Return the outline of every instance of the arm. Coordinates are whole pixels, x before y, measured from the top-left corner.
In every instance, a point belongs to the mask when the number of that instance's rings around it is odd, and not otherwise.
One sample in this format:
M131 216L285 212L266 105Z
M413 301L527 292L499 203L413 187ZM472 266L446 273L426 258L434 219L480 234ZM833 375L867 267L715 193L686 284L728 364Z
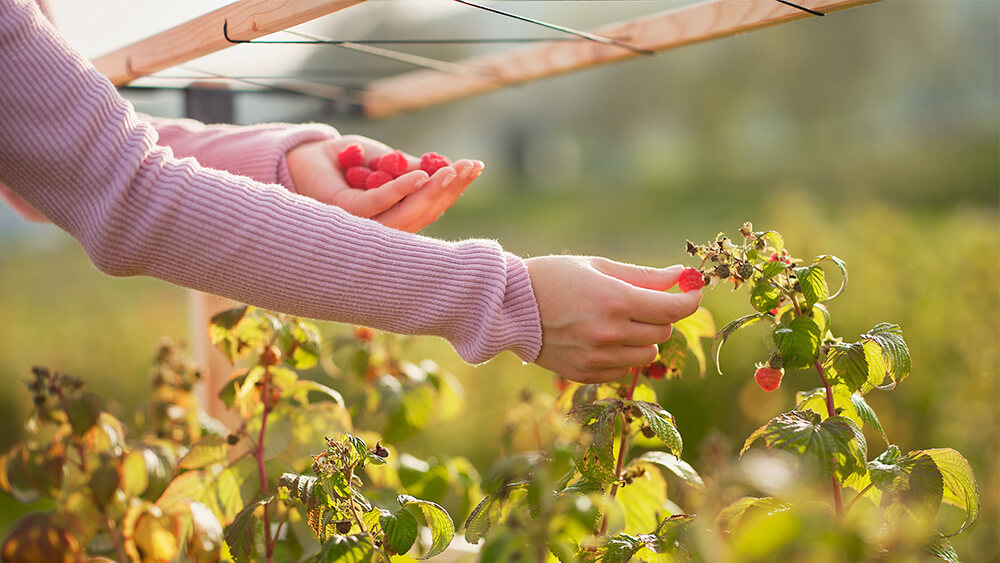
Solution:
M481 362L508 348L527 361L535 359L541 344L540 321L524 262L489 241L442 242L389 229L280 188L203 167L191 159L175 159L170 149L157 146L155 130L140 119L100 73L62 41L30 0L0 0L0 137L0 180L47 218L77 238L98 268L111 275L149 275L183 286L306 317L364 324L396 332L438 335L447 338L467 361Z

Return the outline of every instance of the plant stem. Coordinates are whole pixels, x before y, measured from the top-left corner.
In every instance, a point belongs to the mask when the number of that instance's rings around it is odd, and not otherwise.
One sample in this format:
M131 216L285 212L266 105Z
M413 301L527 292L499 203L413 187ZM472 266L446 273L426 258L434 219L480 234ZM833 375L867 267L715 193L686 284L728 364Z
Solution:
M261 421L261 426L255 452L257 462L261 491L261 495L265 497L269 493L264 460L264 442L268 415L271 409L269 384L270 380L270 373L269 368L265 366L265 372L263 377L262 396L263 409ZM264 522L264 533L266 557L267 563L273 563L274 543L271 538L268 505L265 505L263 518Z
M78 438L74 437L72 440L80 458L79 467L82 473L87 474L87 465L85 455L85 451L81 443ZM69 421L69 404L61 386L57 387L57 394L60 400L60 403Z
M623 469L629 434L628 430L629 424L624 412L622 412L622 432L619 444L619 449L615 473L616 480L612 485L609 494L610 499L614 500L619 486L619 482ZM632 400L634 392L639 376L639 368L634 367L629 371L633 376L632 382L626 394L626 400ZM607 516L603 520L600 535L606 534L608 525Z
M109 539L113 542L119 561L127 561L129 560L125 552L123 544L123 539L121 535L115 531L114 522L105 510L104 514L105 520L105 525L108 531Z
M826 404L829 418L836 416L836 412L832 395L832 388L827 379L821 364L817 359L814 365L824 385L825 389ZM838 518L843 516L844 510L840 487L835 475L831 477L832 491L834 499L835 510Z

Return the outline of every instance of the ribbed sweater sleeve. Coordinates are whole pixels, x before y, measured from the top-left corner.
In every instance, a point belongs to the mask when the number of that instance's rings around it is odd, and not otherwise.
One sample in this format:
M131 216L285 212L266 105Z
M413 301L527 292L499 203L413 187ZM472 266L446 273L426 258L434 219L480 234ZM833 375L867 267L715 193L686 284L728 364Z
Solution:
M105 77L60 38L31 0L0 0L0 181L78 240L99 270L114 276L149 275L183 286L305 317L361 324L399 333L438 335L448 339L465 360L476 363L509 349L528 362L536 357L541 345L540 319L524 261L486 240L447 242L396 231L271 185L201 166L195 159L176 159L169 148L157 146L156 130L138 117Z
M295 189L285 158L287 151L302 143L339 137L336 129L324 124L300 124L270 123L244 126L224 125L209 125L190 119L167 119L140 116L151 123L158 132L158 145L170 147L176 157L195 157L202 166L217 169L252 178L260 182L281 184L291 191Z

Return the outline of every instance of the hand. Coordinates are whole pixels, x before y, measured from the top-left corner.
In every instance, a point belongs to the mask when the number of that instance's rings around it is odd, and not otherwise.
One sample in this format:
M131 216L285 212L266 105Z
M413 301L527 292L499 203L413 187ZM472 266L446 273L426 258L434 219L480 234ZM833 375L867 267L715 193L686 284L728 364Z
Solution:
M543 342L536 363L568 379L584 383L598 383L621 378L633 366L643 366L653 361L657 353L656 344L669 338L672 323L690 315L698 308L702 294L700 290L683 293L663 293L676 283L683 266L674 266L663 269L649 268L624 264L602 258L566 256L547 256L526 260L541 318Z
M4 199L11 208L25 219L34 222L48 222L48 219L17 195L10 190L7 186L0 184L0 199Z
M482 172L484 165L481 161L460 160L435 172L431 177L421 170L411 171L373 190L360 190L349 187L335 156L344 148L353 143L361 144L367 160L391 152L390 147L366 137L351 135L328 140L301 144L288 152L286 159L297 192L327 204L335 205L355 215L373 219L387 226L414 233L439 218L457 199L474 179ZM406 154L412 168L419 167L419 159Z

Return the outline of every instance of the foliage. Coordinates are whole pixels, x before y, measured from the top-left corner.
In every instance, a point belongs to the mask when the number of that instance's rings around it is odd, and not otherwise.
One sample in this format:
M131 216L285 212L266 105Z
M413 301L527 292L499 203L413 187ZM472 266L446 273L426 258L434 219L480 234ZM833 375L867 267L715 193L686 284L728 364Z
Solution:
M478 475L462 458L428 462L390 452L377 434L357 428L339 391L297 373L317 365L322 348L316 327L301 320L241 306L215 316L208 330L213 342L238 368L218 395L242 420L233 432L198 410L193 393L200 375L168 342L158 347L152 372L153 391L135 432L104 410L100 397L84 391L81 379L36 367L28 384L36 405L25 427L26 438L1 458L0 486L24 503L43 495L55 499L55 510L28 515L9 534L1 549L4 561L74 560L102 554L120 561L272 561L275 557L324 561L374 561L409 552L418 557L434 556L449 545L455 532L451 516L437 501L460 489L460 498L478 495ZM384 429L394 439L422 428L408 409L426 411L408 392L380 393L387 385L371 385L371 400L405 402L397 409L399 422ZM375 335L359 328L355 338L339 344L366 354ZM432 381L448 381L451 400L460 401L460 387L446 374L435 372ZM357 377L395 377L366 364ZM385 354L380 359L388 365L413 365ZM417 534L425 527L430 533L426 545ZM437 401L439 394L423 391L421 396Z
M28 438L3 456L0 485L23 502L45 495L57 499L55 511L29 515L11 531L1 550L5 560L40 560L59 554L101 554L132 561L235 560L385 561L400 555L425 559L444 552L457 531L445 504L465 516L464 539L479 546L482 561L869 560L958 559L949 538L968 529L979 515L979 492L970 464L950 447L901 452L891 441L867 395L894 389L912 374L911 356L899 325L881 322L851 342L834 335L828 303L843 293L849 280L845 262L829 254L805 262L789 253L780 234L743 225L739 244L722 235L707 245L687 245L713 284L747 289L752 312L717 329L704 309L678 324L652 365L632 369L627 380L599 385L565 384L558 398L527 390L509 411L497 460L482 495L476 472L465 459L420 460L399 451L397 446L435 421L455 416L463 404L461 385L434 362L402 360L406 340L361 328L322 347L315 327L300 320L243 307L216 316L209 330L215 344L239 367L218 395L241 416L242 424L232 433L197 412L191 393L199 374L165 345L158 351L143 433L134 435L73 377L38 368L29 384L36 406L26 426ZM736 461L718 455L704 476L685 461L681 425L659 399L655 380L679 378L690 356L705 375L707 358L701 341L712 337L716 367L722 345L751 324L764 328L767 353L758 365L783 370L812 370L819 382L797 393L793 410L779 414L750 433ZM333 377L337 390L299 373L320 365ZM871 459L865 430L885 443L885 451Z

